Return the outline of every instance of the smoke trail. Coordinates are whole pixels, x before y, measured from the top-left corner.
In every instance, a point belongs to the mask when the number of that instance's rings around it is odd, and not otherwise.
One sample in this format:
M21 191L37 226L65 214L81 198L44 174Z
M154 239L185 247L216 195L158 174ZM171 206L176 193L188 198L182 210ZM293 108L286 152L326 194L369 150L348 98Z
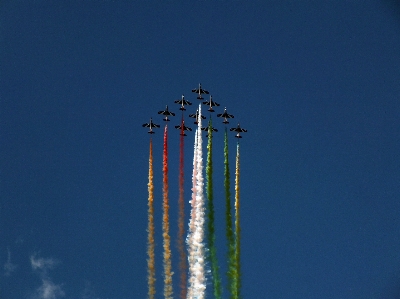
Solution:
M168 145L167 141L168 137L167 126L166 124L164 132L164 141L163 164L163 231L164 267L164 299L172 299L172 277L173 273L171 269L172 268L171 263L170 237L169 232L169 209L168 186Z
M187 268L187 263L184 245L184 137L183 126L184 124L182 115L181 127L180 144L180 153L179 176L179 200L178 204L179 206L178 229L178 240L177 242L179 254L179 259L180 281L180 298L185 299L187 294L187 274L186 276Z
M236 252L236 278L235 276L236 284L236 290L237 298L241 298L241 275L240 252L241 231L240 224L240 189L239 185L240 173L239 148L239 142L237 143L236 164L236 168L235 191L235 207L236 215L235 228L236 242L235 246Z
M207 165L206 169L207 181L207 193L208 203L207 207L208 213L208 241L210 253L211 268L213 280L214 293L215 299L221 299L222 293L222 289L221 280L219 272L219 268L217 259L217 255L215 241L216 237L215 234L214 213L213 190L213 181L212 177L213 173L212 154L212 123L211 118L208 125Z
M236 262L235 255L235 242L233 230L231 208L230 182L230 176L228 154L228 141L227 130L225 127L224 149L225 181L224 181L226 201L226 231L228 251L228 269L227 273L228 279L228 287L230 294L230 298L237 299L235 274L236 270L235 263Z
M202 143L201 126L201 107L199 104L199 117L197 133L196 162L196 189L194 229L191 234L190 241L190 255L189 259L190 263L189 270L190 273L189 284L188 298L193 299L204 299L205 295L206 283L204 272L204 265L205 259L203 239L204 239L204 203L203 186L204 188L203 177Z
M148 299L154 299L155 293L156 293L155 286L155 255L154 251L155 247L154 240L154 206L153 202L154 196L153 173L153 158L152 145L152 141L150 138L149 161L149 171L148 180L149 178L148 187L148 227L148 248L147 250L148 258L147 262L148 266Z
M195 248L193 240L193 234L195 230L195 226L194 226L196 214L196 186L197 164L197 158L196 154L197 150L197 137L198 133L196 128L194 147L193 167L192 180L192 198L190 202L191 206L191 210L188 235L186 241L188 246L189 256L188 254L189 268L189 273L192 273L193 269L194 261L194 256ZM187 296L187 298L193 298L193 289L190 281Z

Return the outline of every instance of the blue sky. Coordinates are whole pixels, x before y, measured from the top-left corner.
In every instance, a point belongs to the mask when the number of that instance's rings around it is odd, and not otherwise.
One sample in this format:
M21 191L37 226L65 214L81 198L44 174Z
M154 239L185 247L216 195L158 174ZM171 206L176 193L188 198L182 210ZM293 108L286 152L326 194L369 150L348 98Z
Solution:
M5 1L0 4L0 141L0 261L3 266L0 281L0 297L9 299L32 298L65 298L106 299L145 298L147 292L146 271L147 183L149 134L140 126L152 117L156 123L164 123L157 112L167 105L176 113L173 101L184 95L191 102L198 102L190 91L200 82L222 106L228 109L248 132L241 141L242 261L244 298L325 298L329 299L396 298L400 295L400 155L400 9L396 1L366 1L174 1L163 2L125 1ZM223 187L223 136L219 131L214 138L215 199L218 254L222 271L226 270ZM162 135L160 130L153 136L155 161L157 298L162 298L161 247ZM171 122L169 138L171 225L173 241L177 233L177 216L179 135L172 127L179 122L177 118ZM185 138L185 195L189 199L194 133ZM231 134L229 141L231 170L234 164L235 140ZM173 267L177 274L177 250L173 244ZM215 126L222 131L222 123Z

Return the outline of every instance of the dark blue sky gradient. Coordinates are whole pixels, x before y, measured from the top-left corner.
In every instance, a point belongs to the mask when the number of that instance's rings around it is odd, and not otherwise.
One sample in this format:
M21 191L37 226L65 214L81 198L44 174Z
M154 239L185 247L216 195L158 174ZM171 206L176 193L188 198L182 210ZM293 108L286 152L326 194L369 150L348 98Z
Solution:
M178 106L172 103L183 94L197 106L199 102L191 91L200 81L219 103L235 116L232 127L239 121L248 130L241 142L241 187L243 298L303 299L308 298L345 299L387 299L400 297L400 9L396 1L172 1L163 2L123 1L5 1L0 4L0 262L4 266L0 283L0 297L9 299L32 298L104 299L145 298L147 293L146 268L147 187L149 134L140 126L152 117L157 124L165 125L157 112L167 105L179 115L169 123L171 234L174 243L177 233L177 214L179 133L172 127L180 121ZM214 185L218 254L222 271L226 270L223 176L223 125L214 116L213 121L219 130L214 139ZM161 236L162 128L153 137L154 144L156 212L157 298L162 298L162 241ZM185 191L188 214L194 136L192 132L185 140ZM229 141L231 174L233 180L236 141L231 133ZM173 242L173 268L177 274L177 250ZM53 296L42 294L46 286ZM191 106L187 113L194 113L196 106ZM178 275L173 276L177 287Z

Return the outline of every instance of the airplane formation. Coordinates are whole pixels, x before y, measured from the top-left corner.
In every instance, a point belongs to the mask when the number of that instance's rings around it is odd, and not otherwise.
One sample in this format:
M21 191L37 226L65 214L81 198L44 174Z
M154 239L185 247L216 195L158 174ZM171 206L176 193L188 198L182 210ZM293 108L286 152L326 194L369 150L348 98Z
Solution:
M174 103L181 105L179 109L182 113L186 110L185 106L189 106L193 104L185 99L183 94L180 100L174 100ZM210 92L202 88L201 83L200 82L198 88L192 89L192 92L197 94L197 99L201 100L205 99L201 96ZM234 115L228 113L225 106L223 113L217 114L217 117L223 118L222 124L229 124L228 118L234 118ZM201 102L205 105L209 106L208 111L211 112L216 112L213 108L221 105L213 100L210 94L210 100ZM165 110L158 111L158 114L164 115L163 121L171 121L168 117L175 116L174 112L170 112L167 104ZM148 133L152 134L156 133L152 130L155 128L160 128L160 125L154 123L150 117L150 122L142 125L142 127L148 127L149 129ZM240 127L239 122L237 126L238 127L230 128L230 131L236 132L235 138L242 138L241 133L247 132L247 130ZM186 126L182 117L182 124L174 127L180 130L182 136L187 136L184 131L192 131L192 129ZM199 113L197 109L195 114L189 114L189 117L195 118L194 124L198 124ZM201 130L208 131L208 126L206 127L202 127ZM211 130L217 132L219 131L216 128L212 127ZM201 115L202 120L207 118L203 115ZM208 137L208 134L205 136Z

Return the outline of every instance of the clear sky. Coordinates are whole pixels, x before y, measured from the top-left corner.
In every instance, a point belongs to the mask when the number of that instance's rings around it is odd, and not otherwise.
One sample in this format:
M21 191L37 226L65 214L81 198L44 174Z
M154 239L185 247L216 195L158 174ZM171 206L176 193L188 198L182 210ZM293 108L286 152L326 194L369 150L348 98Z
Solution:
M177 114L178 106L172 102L185 94L186 99L199 104L191 90L201 83L221 105L217 114L226 106L244 128L249 129L241 141L241 189L243 298L303 299L308 298L343 299L383 299L400 298L400 9L397 1L14 1L7 0L0 3L0 260L1 267L0 297L6 299L107 299L147 298L146 264L147 188L149 136L141 125L152 117L157 124L165 125L157 112L167 105ZM214 157L215 176L214 185L218 255L222 270L226 271L226 247L224 225L223 162L223 125L215 120ZM179 132L172 127L180 121L176 116L169 125L170 193L173 266L177 273L177 216ZM162 129L153 136L155 167L157 298L162 298L161 235ZM194 133L185 138L185 197L188 216ZM235 141L232 133L229 140L231 171L234 167ZM174 294L178 294L178 275L174 275Z

